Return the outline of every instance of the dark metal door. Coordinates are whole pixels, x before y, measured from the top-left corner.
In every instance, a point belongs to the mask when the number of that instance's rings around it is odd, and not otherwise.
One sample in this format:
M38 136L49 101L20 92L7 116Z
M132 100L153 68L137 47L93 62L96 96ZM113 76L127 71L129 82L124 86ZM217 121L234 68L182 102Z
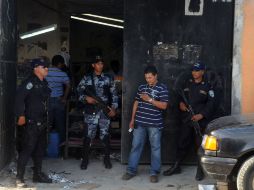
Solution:
M15 129L14 116L14 106L16 83L16 48L17 50L16 42L17 38L16 33L16 0L0 0L0 55L0 171L4 165L11 161L14 151L14 133Z
M233 30L234 2L230 1L194 0L162 0L158 1L152 0L145 0L131 1L125 0L125 7L124 51L124 76L123 89L122 140L122 162L127 163L130 149L132 136L128 132L128 125L130 120L133 101L138 85L144 82L143 69L149 64L155 64L159 71L159 80L167 84L170 91L170 106L166 113L165 126L162 139L162 162L171 162L175 151L176 141L179 131L178 104L175 97L173 88L176 80L182 72L186 72L197 59L201 60L206 64L207 68L216 72L221 79L224 87L223 98L223 104L227 114L229 114L231 109L231 78ZM141 162L146 163L150 160L149 150L146 146ZM192 161L194 157L194 150L187 160Z

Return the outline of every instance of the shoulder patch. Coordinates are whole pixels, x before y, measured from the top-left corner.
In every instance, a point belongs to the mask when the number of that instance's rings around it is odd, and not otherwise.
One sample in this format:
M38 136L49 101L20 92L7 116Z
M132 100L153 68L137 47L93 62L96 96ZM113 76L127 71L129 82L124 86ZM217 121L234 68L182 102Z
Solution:
M214 96L214 91L213 90L209 90L209 92L208 92L210 97L214 98L215 94Z
M28 82L26 86L26 89L29 90L33 88L33 84L30 82Z

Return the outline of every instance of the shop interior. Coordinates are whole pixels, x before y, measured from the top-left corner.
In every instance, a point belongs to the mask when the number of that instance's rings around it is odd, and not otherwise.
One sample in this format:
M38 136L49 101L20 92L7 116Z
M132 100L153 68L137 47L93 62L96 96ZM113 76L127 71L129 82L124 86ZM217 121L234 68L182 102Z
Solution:
M104 72L111 74L113 78L118 91L119 103L121 105L122 89L121 91L123 62L123 31L124 27L123 12L123 0L113 0L108 1L98 0L48 0L44 1L36 0L26 0L22 1L18 1L17 9L18 27L19 38L17 43L18 51L17 76L17 83L19 84L30 74L31 70L29 63L31 59L40 57L46 59L49 63L54 55L59 54L63 56L68 66L68 75L70 76L72 89L66 105L66 120L66 141L60 145L59 153L54 151L48 154L57 154L67 158L71 156L79 157L79 149L82 145L83 131L85 127L83 120L82 103L78 102L76 88L83 76L91 71L91 64L94 57L98 55L103 57L104 63ZM120 150L121 143L121 106L117 110L117 116L112 120L111 127L111 147L116 150ZM92 144L93 149L99 149L103 147L97 137ZM54 125L50 131L54 133Z

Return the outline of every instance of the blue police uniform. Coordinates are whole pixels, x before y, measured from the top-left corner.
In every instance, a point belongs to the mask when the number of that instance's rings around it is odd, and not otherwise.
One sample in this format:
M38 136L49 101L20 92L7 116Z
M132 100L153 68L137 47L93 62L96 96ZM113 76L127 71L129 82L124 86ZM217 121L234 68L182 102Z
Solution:
M24 181L25 167L31 155L34 162L34 172L33 181L38 182L51 183L52 181L46 175L41 172L42 164L42 160L46 149L47 117L47 109L48 99L50 95L50 90L46 81L47 80L41 80L34 74L33 74L27 79L18 87L16 95L16 102L15 111L18 118L21 116L25 116L26 120L25 126L19 126L24 127L24 131L22 141L22 147L19 156L17 164L17 180ZM32 61L32 67L43 66L47 67L47 63L42 60L36 59Z
M201 114L205 117L198 122L202 133L205 129L208 122L214 117L212 117L214 113L215 107L215 94L213 89L211 85L207 81L203 80L203 81L199 83L195 83L193 79L189 79L183 88L184 93L195 114ZM193 123L191 120L191 114L188 112L181 112L182 128L181 132L181 136L179 140L178 147L177 156L177 160L182 160L188 149L188 145L191 144L192 139L192 135L191 134L193 131ZM200 146L201 142L201 138L199 135L195 135L196 145L197 149ZM184 102L183 99L182 102Z
M100 132L100 138L105 146L105 156L104 161L109 159L110 150L109 143L109 133L110 119L100 105L91 105L86 102L86 96L91 96L90 92L101 99L105 105L107 105L115 109L118 107L118 98L116 90L113 79L108 75L103 73L98 76L94 74L96 73L92 73L85 76L80 82L77 88L79 99L84 105L84 120L87 125L87 134L85 134L84 146L83 163L84 167L80 167L85 170L88 163L88 154L90 141L96 137L97 126L99 126ZM107 167L105 163L106 169Z
M180 90L184 94L179 96L180 102L184 102L188 108L188 103L192 107L194 114L202 114L204 119L199 120L198 123L200 127L201 133L203 133L209 121L214 118L216 101L216 95L212 86L209 81L205 80L204 75L201 82L196 83L193 78L190 78L183 83ZM189 148L193 141L194 124L191 119L192 115L189 111L181 111L180 114L182 123L181 126L181 131L180 136L178 140L177 148L175 156L175 164L162 174L166 175L166 176L181 172L179 165L180 163L188 152ZM201 144L202 136L196 132L195 135L195 146L197 151ZM196 177L197 180L201 180L203 177L203 173L198 159L198 167ZM199 71L205 69L204 65L200 63L196 63L193 67L193 71ZM185 96L185 101L183 97L183 96Z

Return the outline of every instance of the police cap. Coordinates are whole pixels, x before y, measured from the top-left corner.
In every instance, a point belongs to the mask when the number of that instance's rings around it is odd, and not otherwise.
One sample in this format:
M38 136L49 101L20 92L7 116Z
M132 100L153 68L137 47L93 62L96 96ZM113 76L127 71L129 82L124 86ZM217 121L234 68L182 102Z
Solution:
M34 68L38 66L42 66L47 67L49 66L48 62L46 61L42 58L34 58L36 59L32 59L30 62L32 68Z
M104 62L102 56L98 55L96 55L93 63Z
M192 66L192 70L195 71L205 70L205 65L201 62L197 62L193 64L195 65Z

